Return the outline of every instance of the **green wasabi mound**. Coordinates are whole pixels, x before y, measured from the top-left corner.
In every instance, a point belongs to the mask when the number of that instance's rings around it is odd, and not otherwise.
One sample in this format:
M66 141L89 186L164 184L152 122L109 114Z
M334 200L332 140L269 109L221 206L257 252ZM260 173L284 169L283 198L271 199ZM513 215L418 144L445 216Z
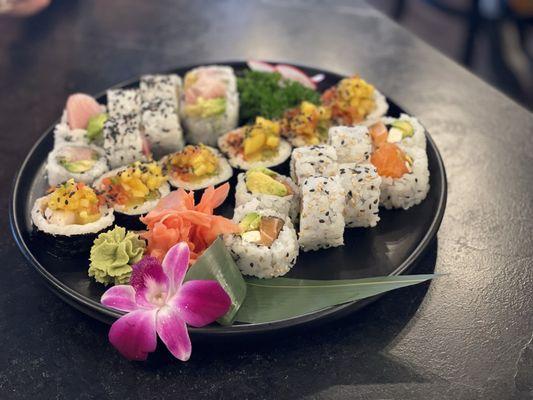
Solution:
M90 252L90 266L87 274L98 282L107 285L112 284L116 285L121 284L128 284L132 273L132 265L138 262L142 258L146 245L145 241L140 239L139 235L133 232L126 231L125 228L117 226L112 230L99 234L94 242Z

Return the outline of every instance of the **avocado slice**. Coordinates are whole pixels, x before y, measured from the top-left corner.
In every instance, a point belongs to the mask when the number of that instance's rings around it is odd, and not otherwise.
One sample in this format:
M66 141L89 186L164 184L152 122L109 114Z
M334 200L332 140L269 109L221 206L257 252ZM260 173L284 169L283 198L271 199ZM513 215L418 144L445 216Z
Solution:
M286 196L288 193L287 187L282 183L276 180L272 177L262 172L256 170L254 171L250 171L247 173L246 186L249 191L254 194L266 194L273 195L281 197Z
M94 116L89 119L86 131L87 131L87 137L90 142L97 140L102 134L104 125L108 118L107 114L103 113L96 116Z
M243 232L247 232L257 230L259 229L261 220L261 216L257 213L253 212L248 214L243 218L239 224L239 225Z
M72 173L81 173L85 172L89 170L93 167L96 162L96 160L79 160L81 161L70 162L64 161L60 161L61 165L68 171Z
M408 137L410 137L414 135L414 129L412 125L407 121L401 120L397 120L392 123L392 127L396 128L402 131L403 135L403 138Z

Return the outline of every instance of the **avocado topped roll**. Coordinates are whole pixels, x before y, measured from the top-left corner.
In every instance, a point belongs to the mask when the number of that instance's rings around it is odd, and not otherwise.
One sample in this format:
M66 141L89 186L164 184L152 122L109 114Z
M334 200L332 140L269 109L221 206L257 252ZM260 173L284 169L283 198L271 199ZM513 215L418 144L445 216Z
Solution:
M224 235L224 241L236 263L243 274L262 278L270 278L285 275L296 262L299 251L297 237L290 218L272 210L259 208L259 202L255 199L250 202L236 208L233 220L238 223L241 229L241 234Z
M257 117L253 125L248 125L227 133L218 139L218 147L228 156L230 164L235 168L239 168L245 170L255 167L271 167L279 165L286 161L290 157L291 151L291 147L288 142L280 138L280 126L278 122L272 121L261 117Z
M95 146L81 145L63 145L56 148L48 154L46 169L50 186L55 186L72 178L77 181L89 184L108 170L107 161L103 150Z
M273 210L285 216L289 216L294 222L297 218L299 205L299 190L297 186L290 178L263 167L259 167L248 170L246 173L239 173L235 193L235 202L237 207L256 199L259 203L259 208L269 209Z
M53 188L49 194L36 200L31 215L33 223L39 230L51 235L76 236L96 233L112 225L114 220L113 210L107 207L104 201L97 195L93 189L82 182L75 182L73 178Z
M180 115L185 128L187 141L194 144L202 143L212 146L216 146L218 137L236 127L238 122L238 116L239 102L235 75L233 69L228 66L219 66L214 65L195 68L185 74L183 90L180 101Z
M388 104L385 97L372 85L368 83L357 75L351 77L342 79L338 84L325 91L322 96L323 105L331 110L331 116L335 124L349 126L365 122L377 120L388 112Z
M425 151L426 145L425 129L416 118L402 113L399 118L388 117L384 117L379 121L370 126L370 131L375 148L384 142L399 144L406 147L417 147Z
M227 161L218 150L211 147L201 144L197 145L187 145L182 151L167 155L160 160L160 164L163 166L164 172L167 176L170 184L174 187L189 190L197 190L221 183L230 179L233 174L233 170Z
M283 136L295 147L315 145L325 143L328 138L328 129L331 124L331 111L328 107L319 106L307 101L303 101L300 105L285 112L281 122L281 131Z
M156 162L146 163L136 162L130 165L113 170L100 177L94 184L95 188L118 213L135 216L147 213L155 207L161 198L167 195L170 191L169 185L166 178L163 174L160 166Z

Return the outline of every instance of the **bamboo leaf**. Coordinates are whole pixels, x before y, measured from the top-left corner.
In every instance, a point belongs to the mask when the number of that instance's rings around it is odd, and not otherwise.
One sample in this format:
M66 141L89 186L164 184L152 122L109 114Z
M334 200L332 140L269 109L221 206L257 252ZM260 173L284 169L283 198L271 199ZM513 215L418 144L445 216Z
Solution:
M247 289L246 299L240 308L235 319L236 321L248 323L258 323L271 322L303 315L337 305L370 297L396 289L420 283L434 278L439 275L428 274L426 275L407 275L378 277L350 280L311 280L286 278L262 279L246 279Z
M232 303L229 311L217 321L222 325L231 325L240 307L246 296L247 287L240 271L236 265L221 239L217 238L213 243L197 260L189 269L185 277L185 281L194 280L217 280L221 285L231 299Z

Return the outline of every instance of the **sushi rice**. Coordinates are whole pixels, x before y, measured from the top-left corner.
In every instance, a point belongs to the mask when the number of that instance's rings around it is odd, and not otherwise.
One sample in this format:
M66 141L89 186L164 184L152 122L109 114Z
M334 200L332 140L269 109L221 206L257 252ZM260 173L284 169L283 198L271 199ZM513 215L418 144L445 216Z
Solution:
M296 148L293 150L290 164L290 173L291 177L295 183L299 184L308 177L315 176L322 176L329 177L338 175L339 169L337 159L337 154L334 147L329 145L315 145L313 146L305 146Z
M363 125L357 125L352 127L342 126L330 127L328 134L328 144L334 147L336 151L339 164L340 163L361 163L368 162L372 151L372 144L368 128Z

